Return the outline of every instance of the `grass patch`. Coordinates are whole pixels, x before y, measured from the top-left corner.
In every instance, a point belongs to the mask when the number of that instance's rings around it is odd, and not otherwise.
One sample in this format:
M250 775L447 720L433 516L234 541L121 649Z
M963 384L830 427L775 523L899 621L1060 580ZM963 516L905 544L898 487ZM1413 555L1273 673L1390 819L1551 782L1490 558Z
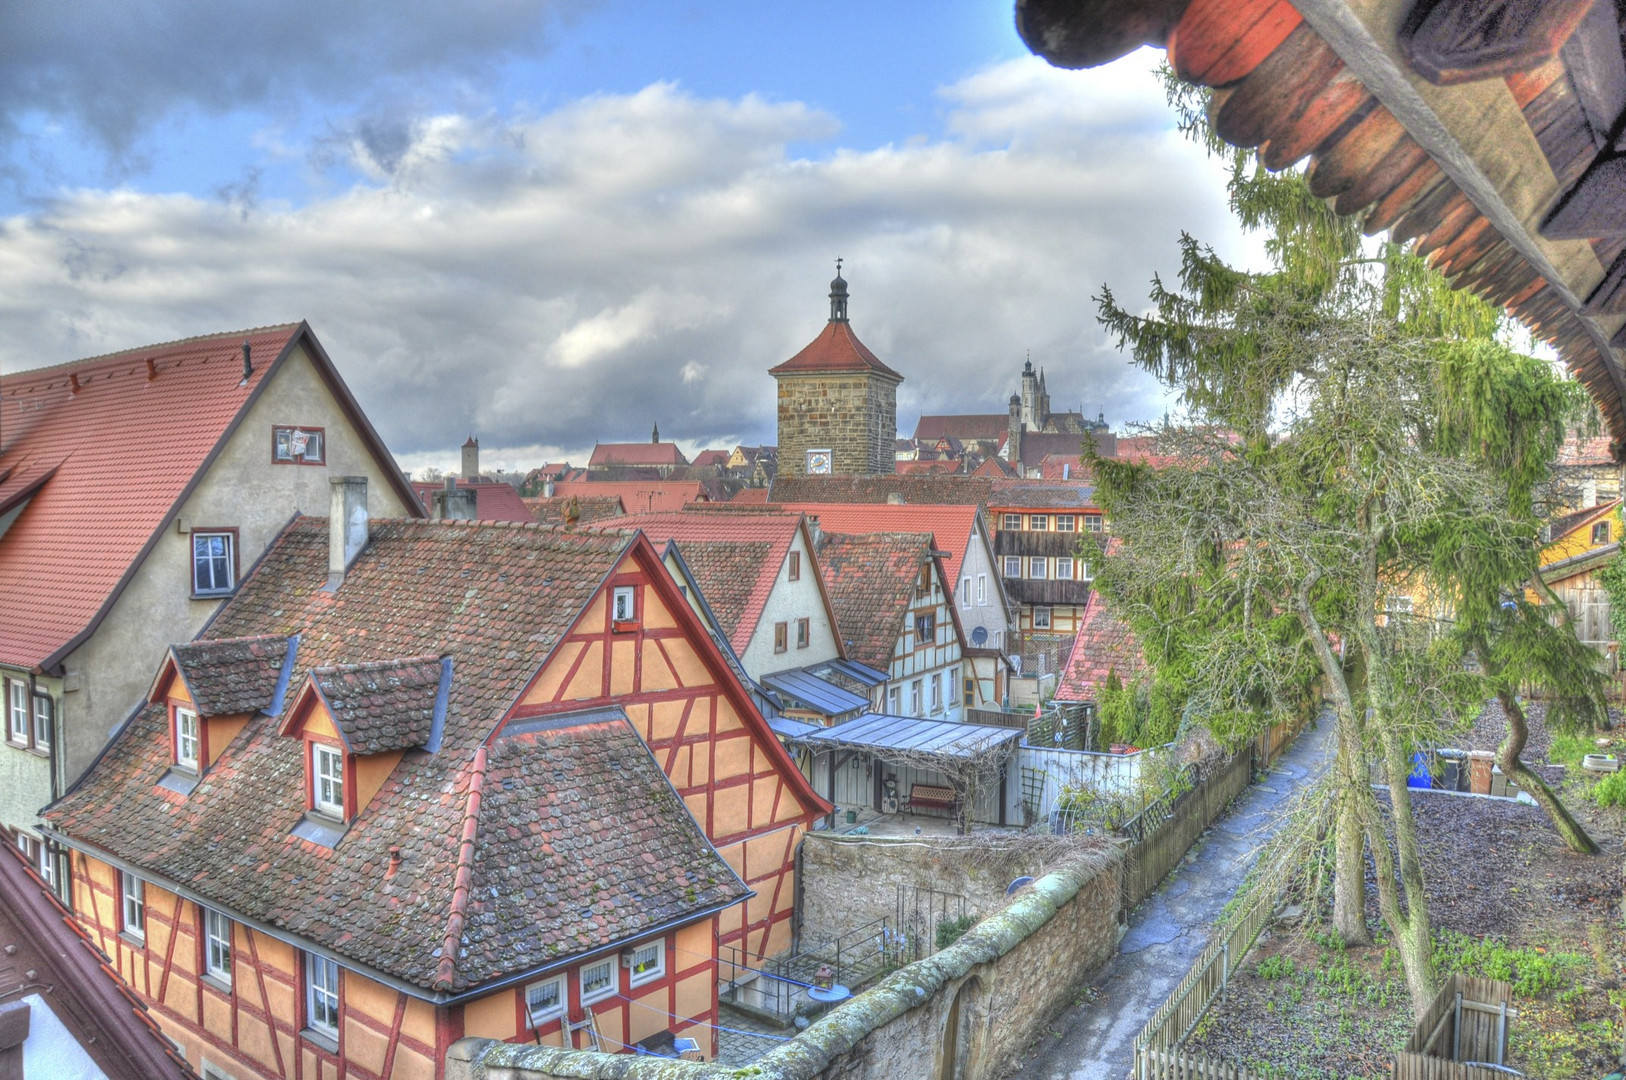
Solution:
M1532 947L1511 947L1497 938L1478 939L1455 931L1443 930L1435 934L1435 967L1440 974L1459 972L1469 975L1506 981L1512 985L1515 996L1535 997L1572 984L1577 973L1589 966L1587 958L1575 953L1542 951Z
M1594 786L1591 793L1593 799L1599 807L1626 806L1626 772L1617 772L1608 775Z
M1549 762L1554 764L1579 765L1585 754L1596 752L1595 737L1589 734L1554 732L1551 734L1547 757Z

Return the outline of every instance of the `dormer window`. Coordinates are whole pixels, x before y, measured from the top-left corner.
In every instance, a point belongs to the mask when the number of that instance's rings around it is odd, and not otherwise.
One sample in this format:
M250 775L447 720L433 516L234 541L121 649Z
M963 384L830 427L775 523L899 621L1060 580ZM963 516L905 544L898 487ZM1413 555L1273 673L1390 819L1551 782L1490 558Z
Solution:
M345 818L344 799L344 764L342 751L335 747L312 741L311 750L313 784L312 791L312 808L322 814L340 820Z
M175 764L194 771L198 771L200 760L200 742L199 719L197 713L190 709L177 706L173 709L174 719L174 736Z

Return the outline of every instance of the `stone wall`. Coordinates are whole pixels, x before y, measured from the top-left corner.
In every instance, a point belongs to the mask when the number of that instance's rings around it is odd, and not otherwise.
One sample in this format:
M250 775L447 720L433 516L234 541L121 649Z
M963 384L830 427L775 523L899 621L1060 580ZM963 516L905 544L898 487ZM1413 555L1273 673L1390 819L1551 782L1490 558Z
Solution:
M875 475L895 472L896 408L896 382L876 375L852 373L823 375L782 375L778 377L778 418L779 476L806 475L806 452L811 449L829 449L832 453L833 475Z
M1018 1052L1064 1007L1091 971L1111 956L1116 946L1122 858L1114 847L1104 846L1075 853L1074 860L1044 875L942 952L907 966L823 1017L795 1038L776 1047L750 1067L750 1074L763 1080L896 1080L900 1078L951 1077L955 1080L996 1080ZM737 1070L709 1064L576 1051L467 1039L453 1046L446 1063L445 1080L725 1080L741 1075Z

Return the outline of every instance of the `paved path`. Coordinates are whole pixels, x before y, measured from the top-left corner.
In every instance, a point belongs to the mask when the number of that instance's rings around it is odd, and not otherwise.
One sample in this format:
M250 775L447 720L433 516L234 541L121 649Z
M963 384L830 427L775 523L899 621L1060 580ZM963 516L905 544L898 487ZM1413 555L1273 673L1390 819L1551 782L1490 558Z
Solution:
M1025 1056L1018 1072L1042 1080L1121 1080L1131 1071L1134 1040L1154 1011L1175 988L1208 943L1208 930L1258 855L1258 848L1279 824L1277 812L1294 792L1315 779L1332 758L1334 744L1332 717L1322 717L1316 728L1305 731L1276 763L1265 781L1248 787L1233 806L1192 849L1171 878L1132 913L1117 955L1092 978L1095 1000L1068 1009L1052 1025L1061 1037L1043 1036L1035 1054Z

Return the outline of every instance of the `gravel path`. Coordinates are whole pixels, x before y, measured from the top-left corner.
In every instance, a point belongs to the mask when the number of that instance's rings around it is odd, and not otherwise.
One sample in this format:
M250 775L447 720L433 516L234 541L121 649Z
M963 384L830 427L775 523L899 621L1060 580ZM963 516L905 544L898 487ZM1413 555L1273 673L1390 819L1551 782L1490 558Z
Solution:
M1323 718L1316 727L1304 732L1273 767L1266 781L1247 787L1230 810L1200 839L1174 874L1132 913L1117 955L1095 975L1090 991L1053 1023L1053 1034L1028 1051L1014 1069L1021 1075L1056 1080L1120 1080L1131 1071L1134 1038L1207 945L1209 929L1279 824L1278 812L1293 794L1317 778L1332 758L1335 745L1331 718Z

